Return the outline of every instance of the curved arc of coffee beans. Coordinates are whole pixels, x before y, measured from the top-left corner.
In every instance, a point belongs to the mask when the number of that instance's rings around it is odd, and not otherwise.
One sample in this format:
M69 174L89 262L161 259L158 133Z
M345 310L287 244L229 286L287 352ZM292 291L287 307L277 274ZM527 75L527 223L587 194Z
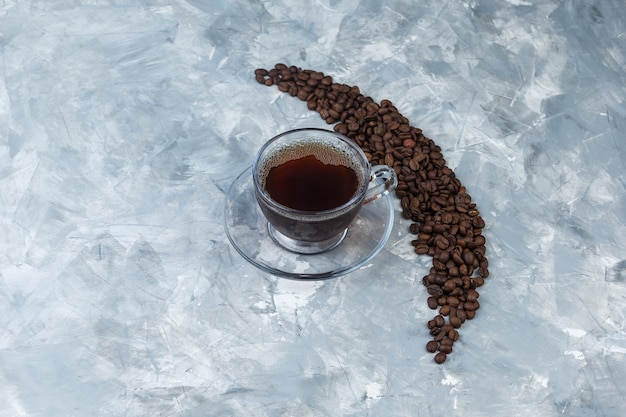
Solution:
M485 238L482 233L485 223L471 197L452 169L447 166L440 147L424 135L421 129L412 126L407 118L400 113L389 99L376 103L371 97L363 95L358 87L334 82L331 77L321 72L278 63L270 70L260 68L255 70L255 81L266 86L277 86L279 90L306 102L308 109L317 112L326 123L334 125L334 130L350 138L358 144L372 165L385 164L393 168L398 176L398 184L395 193L400 200L403 217L412 221L408 230L417 237L411 241L417 255L427 254L433 258L432 267L422 281L428 292L427 305L438 313L427 325L433 338L426 346L427 351L435 354L435 363L443 363L451 352L453 343L459 339L458 330L466 320L472 320L480 306L478 288L482 286L489 273Z

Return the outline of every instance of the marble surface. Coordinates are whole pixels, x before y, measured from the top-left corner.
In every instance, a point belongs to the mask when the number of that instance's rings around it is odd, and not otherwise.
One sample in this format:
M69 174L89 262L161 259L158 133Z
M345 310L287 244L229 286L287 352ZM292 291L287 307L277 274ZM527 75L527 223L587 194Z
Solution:
M624 416L626 391L626 11L622 0L470 0L466 1L324 0L144 0L1 0L0 5L0 416ZM231 246L223 228L225 192L265 140L292 127L327 126L299 100L254 82L254 69L281 63L322 71L378 100L390 99L411 122L436 142L478 206L484 219L491 275L481 292L478 316L464 325L454 351L443 365L436 365L424 346L430 338L426 323L432 316L422 282L431 260L413 254L406 221L397 215L390 240L369 265L339 279L303 283L271 276L249 265Z

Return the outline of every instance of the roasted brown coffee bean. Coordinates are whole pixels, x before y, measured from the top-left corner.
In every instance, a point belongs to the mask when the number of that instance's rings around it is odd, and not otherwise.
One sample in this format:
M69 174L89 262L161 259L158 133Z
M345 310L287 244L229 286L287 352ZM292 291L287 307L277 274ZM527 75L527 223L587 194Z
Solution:
M447 332L447 334L449 339L453 341L454 341L458 340L460 336L458 331L456 329L452 329Z
M452 346L447 344L440 344L439 348L438 349L440 353L450 354L452 351Z
M437 352L438 348L438 344L436 341L432 340L428 342L426 346L426 350L431 353L433 353Z
M473 227L478 228L476 229L481 229L485 227L485 223L481 216L477 215L472 218L472 223Z
M414 252L415 250L416 254L424 254L428 253L429 248L428 245L424 244L420 244L416 246Z
M445 345L452 346L453 344L455 342L448 337L446 332L446 336L440 343L440 345Z
M466 249L463 253L463 260L466 265L473 265L475 258L473 253L468 249Z
M431 274L435 275L434 281L437 286L442 287L448 278L444 271L441 271L434 266L431 270Z
M452 255L452 258L458 267L464 263L464 261L457 251L453 251L451 257Z
M482 246L485 244L485 240L484 236L480 235L476 235L473 240L472 245L474 247Z
M480 268L488 269L488 262L487 258L482 258L481 260L480 258L479 264ZM478 260L478 257L475 258ZM478 255L478 252L477 253Z
M451 265L448 264L450 260L450 252L446 250L442 250L438 248L436 250L435 257L436 259L445 264L446 264L446 269L450 269L450 266L454 266L454 263Z
M328 76L324 76L320 81L320 85L321 84L325 86L328 86L332 84L332 77Z
M464 305L465 310L470 311L474 311L479 309L480 308L480 304L477 300L473 302L466 302Z
M429 294L436 298L441 297L439 296L443 295L443 290L437 285L429 285L427 289Z
M438 328L435 328L437 329L437 333L435 334L434 335L435 336L433 340L439 342L444 339L448 335L444 332L440 330L442 329ZM431 335L433 335L433 333L432 329L431 331Z
M439 311L441 315L445 316L449 315L451 311L451 307L448 305L442 305Z
M463 310L459 309L458 308L456 312L456 316L460 321L461 319L461 323L464 323L466 320L466 312Z
M444 287L444 291L449 292L450 292L456 288L457 286L453 279L449 279L445 282Z
M436 326L439 327L443 327L441 326L445 325L445 320L443 316L439 315L438 315L434 317L433 321L434 321Z
M438 307L438 303L436 298L432 296L431 296L427 298L427 303L430 309L435 309Z
M455 296L450 296L448 297L447 298L447 303L450 307L455 308L459 306L460 302L460 300Z
M468 290L466 296L466 300L469 302L476 302L479 296L478 292L473 289L469 289L471 290Z
M434 357L434 361L438 364L441 364L445 362L447 358L447 357L446 353L442 352L438 352Z
M448 248L450 244L449 240L443 236L439 235L435 242L436 246L441 249L443 250Z
M446 265L438 259L437 258L435 254L434 257L433 262L433 266L436 270L441 271L445 271L446 269ZM436 252L436 249L435 250Z

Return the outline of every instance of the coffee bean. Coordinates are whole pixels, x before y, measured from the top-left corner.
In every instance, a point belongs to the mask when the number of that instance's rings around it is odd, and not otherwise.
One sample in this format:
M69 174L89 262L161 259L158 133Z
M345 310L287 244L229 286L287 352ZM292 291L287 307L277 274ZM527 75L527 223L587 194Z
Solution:
M441 271L445 271L446 269L446 265L438 259L436 255L434 255L433 264L433 266L436 270ZM435 251L436 253L436 248Z
M443 290L443 286L447 280L448 278L443 271L440 270L433 266L433 271L432 269L431 274L434 273L434 280L435 284L442 288L442 292Z
M477 301L478 297L479 297L479 293L473 289L471 289L467 291L466 296L466 300L469 302L473 302Z
M454 328L458 328L461 327L462 323L462 321L457 317L451 317L450 319L450 323Z
M447 333L445 338L441 340L440 345L443 345L452 346L453 344L455 342L448 337L447 337Z
M434 297L437 298L443 295L443 290L437 285L429 285L427 289L429 294Z
M485 227L485 223L483 219L478 215L477 215L472 218L472 226L478 229L481 229Z
M451 255L453 260L457 266L464 264L464 261L457 251L453 251Z
M450 279L446 281L444 285L444 291L449 292L450 292L456 288L457 286L454 280Z
M438 330L435 332L434 333L431 329L431 335L435 335L434 340L438 342L442 341L447 335L445 332L441 331L441 328L435 328Z
M448 297L447 298L447 303L450 307L455 308L459 306L460 302L460 300L455 296L450 296Z
M438 344L436 341L432 340L428 342L426 346L426 350L431 353L433 353L437 352L438 348Z
M480 235L476 235L471 245L473 248L481 246L484 246L486 241L485 240L484 236Z
M441 364L446 361L447 357L446 353L442 352L438 352L434 357L434 361L438 364Z
M458 340L460 336L458 331L455 329L450 329L447 334L449 339L453 341L454 341Z
M428 253L429 248L428 245L425 244L421 244L416 246L414 252L415 250L416 254L424 254Z
M441 315L445 316L449 315L451 311L451 307L448 305L442 305L439 311Z
M441 343L438 349L440 353L449 354L452 352L452 346L447 344L445 344Z
M429 308L434 309L435 309L438 307L438 303L436 298L432 296L428 297L427 301Z
M458 308L456 312L456 316L460 321L461 319L461 323L464 323L466 320L466 312L463 310L459 309Z
M448 248L450 244L449 240L446 238L440 235L438 239L436 239L435 243L437 247L443 250Z
M478 301L477 300L473 302L465 302L464 305L464 309L467 311L474 311L479 309L480 305Z
M435 258L446 265L446 269L450 269L450 266L454 266L454 264L450 265L447 264L450 260L450 252L446 250L441 250L440 248L436 248Z

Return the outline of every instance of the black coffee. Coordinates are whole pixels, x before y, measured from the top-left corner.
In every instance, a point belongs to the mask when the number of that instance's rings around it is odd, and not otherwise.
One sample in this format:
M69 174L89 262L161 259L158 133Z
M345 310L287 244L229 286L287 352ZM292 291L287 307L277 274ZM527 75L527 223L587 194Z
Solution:
M314 212L324 211L340 207L352 199L362 185L362 178L363 174L353 156L348 151L322 141L311 140L306 142L296 141L277 150L269 156L262 164L260 174L261 184L273 200L285 206L296 210Z
M297 210L301 213L288 213L280 209L274 208L259 199L259 204L265 216L278 231L299 241L318 242L335 237L348 227L358 212L361 204L357 203L340 211L328 214L320 218L312 219L305 217L310 214L315 214L340 207L349 202L362 188L365 175L356 156L350 150L339 145L331 144L321 139L309 138L303 141L296 140L275 150L262 161L259 171L259 177L262 187L273 200L290 209Z
M288 161L270 169L265 180L265 189L276 202L291 208L304 211L323 211L342 206L354 196L359 186L359 181L355 172L352 168L342 165L327 164L321 161L314 155L309 155L304 157Z

